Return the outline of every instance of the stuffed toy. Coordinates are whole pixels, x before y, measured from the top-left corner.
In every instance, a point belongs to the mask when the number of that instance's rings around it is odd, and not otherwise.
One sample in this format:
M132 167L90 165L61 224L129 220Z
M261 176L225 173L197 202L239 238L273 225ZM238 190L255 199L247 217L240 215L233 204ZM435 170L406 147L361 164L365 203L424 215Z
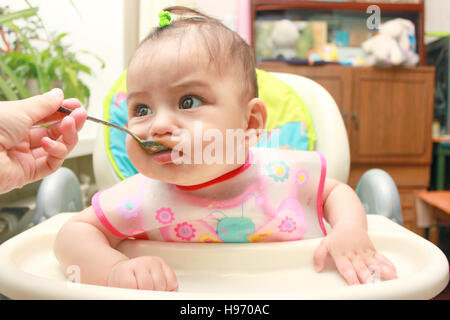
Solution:
M318 50L314 49L311 50L308 56L308 59L310 64L315 64L313 63L318 61L333 62L337 62L338 60L338 50L337 46L332 43L327 43L324 45L319 49Z
M404 19L398 18L385 22L380 26L378 34L362 43L362 48L369 54L368 61L368 65L388 66L392 65L397 66L401 65L408 66L413 66L417 64L419 60L419 56L414 52L415 44L415 29L414 25L411 21Z
M271 35L269 39L269 45L273 51L273 56L278 58L291 59L296 57L296 43L300 36L297 26L293 22L289 20L280 20L275 23Z

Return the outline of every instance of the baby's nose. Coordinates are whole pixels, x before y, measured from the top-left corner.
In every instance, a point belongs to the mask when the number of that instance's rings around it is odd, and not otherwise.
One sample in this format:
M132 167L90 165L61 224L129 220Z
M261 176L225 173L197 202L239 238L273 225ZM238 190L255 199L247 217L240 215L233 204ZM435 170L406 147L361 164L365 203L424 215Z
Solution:
M154 115L150 131L150 137L155 138L170 135L172 135L173 131L177 128L175 116L174 114L168 111L159 111Z

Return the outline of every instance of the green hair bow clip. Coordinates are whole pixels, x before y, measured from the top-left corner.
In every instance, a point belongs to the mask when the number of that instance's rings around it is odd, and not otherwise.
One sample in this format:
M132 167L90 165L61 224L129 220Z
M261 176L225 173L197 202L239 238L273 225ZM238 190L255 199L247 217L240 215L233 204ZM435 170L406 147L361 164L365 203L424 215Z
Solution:
M159 21L159 27L162 28L170 24L171 20L171 16L170 12L166 11L162 11L158 13Z

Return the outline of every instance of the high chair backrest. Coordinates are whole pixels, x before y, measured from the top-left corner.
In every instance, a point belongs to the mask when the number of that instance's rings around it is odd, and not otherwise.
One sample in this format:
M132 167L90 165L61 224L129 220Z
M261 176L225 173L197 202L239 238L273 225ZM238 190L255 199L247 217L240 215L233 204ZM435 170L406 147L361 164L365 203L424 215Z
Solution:
M270 73L270 75L286 84L297 93L300 105L299 112L310 112L304 117L305 123L312 122L313 129L308 124L308 134L313 140L303 139L304 132L293 135L291 131L288 139L295 140L289 145L296 146L304 144L305 150L312 149L322 152L327 160L327 176L343 182L347 182L350 164L350 158L348 138L343 121L336 103L328 92L316 82L298 75L283 73ZM114 135L121 134L121 131L106 131L110 129L100 127L98 133L93 156L94 172L98 189L105 189L125 178L120 172L120 168L111 159L111 149L117 149L117 145L107 147L109 142L114 141ZM120 93L113 96L109 95L105 100L105 107L115 108L109 101L114 98L116 107L126 107L126 100L124 94ZM123 74L113 87L112 91L124 89L124 83L125 75ZM121 119L116 120L126 123L123 114ZM127 157L126 152L122 151L121 157ZM109 113L105 120L110 121ZM122 166L131 166L126 162ZM262 73L258 72L258 80ZM292 125L288 129L292 131ZM287 125L296 124L292 122Z
M298 75L285 73L271 73L272 75L285 82L295 90L305 103L310 112L315 131L316 137L315 150L323 153L327 160L327 177L333 178L342 182L346 183L348 178L350 167L350 151L348 137L342 117L338 107L336 103L328 91L315 81Z

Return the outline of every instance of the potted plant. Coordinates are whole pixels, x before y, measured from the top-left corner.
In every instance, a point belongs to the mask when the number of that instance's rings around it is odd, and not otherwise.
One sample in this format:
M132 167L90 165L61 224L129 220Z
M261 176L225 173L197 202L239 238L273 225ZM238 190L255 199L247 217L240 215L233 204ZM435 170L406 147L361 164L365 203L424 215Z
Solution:
M30 8L10 13L8 7L0 7L0 68L1 72L0 83L0 100L14 100L45 92L56 86L62 88L67 98L74 97L79 99L84 105L88 106L90 90L80 78L81 74L91 75L91 69L86 65L80 62L77 57L78 54L88 54L94 56L101 64L104 69L104 62L97 56L85 50L74 52L69 45L63 43L63 39L67 37L68 33L61 33L54 35L50 35L45 28L38 14L38 7L33 7L27 2ZM21 27L15 22L21 20Z

